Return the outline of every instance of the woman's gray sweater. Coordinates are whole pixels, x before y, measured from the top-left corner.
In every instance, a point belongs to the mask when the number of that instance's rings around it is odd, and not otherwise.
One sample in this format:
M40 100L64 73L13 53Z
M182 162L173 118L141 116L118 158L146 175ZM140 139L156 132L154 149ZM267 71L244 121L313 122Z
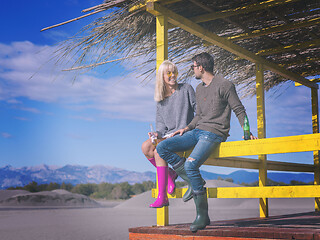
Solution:
M172 95L157 103L156 118L156 130L158 134L158 138L163 138L163 136L167 135L187 126L191 121L193 119L196 106L195 92L193 88L190 84L184 83L186 84L178 84L176 91Z

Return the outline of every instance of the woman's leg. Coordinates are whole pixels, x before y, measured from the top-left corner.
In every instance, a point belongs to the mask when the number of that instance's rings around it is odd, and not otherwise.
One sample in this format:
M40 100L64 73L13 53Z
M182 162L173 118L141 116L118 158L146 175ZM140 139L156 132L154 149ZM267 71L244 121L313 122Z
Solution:
M167 195L167 187L168 171L168 167L166 166L157 166L157 174L158 192L158 196L155 202L149 205L150 207L155 208L160 208L164 206L168 206L169 204L168 198Z
M176 173L173 169L169 168L168 169L168 178L167 191L170 195L171 194L174 192L175 188L175 181L178 175ZM156 150L154 152L155 160L157 167L166 167L168 166L167 162L164 161L158 154Z
M154 153L155 147L152 143L150 139L148 139L144 142L143 143L141 148L143 153L146 157L147 159L151 159L154 158Z
M156 167L159 166L167 166L167 164L164 160L160 158L158 154L156 158L156 149L154 145L152 143L150 139L147 139L142 145L142 151L151 164ZM169 194L172 194L174 192L175 188L175 180L177 177L177 173L176 175L175 171L170 168L168 168L168 183L167 190ZM160 142L164 139L158 139L158 142Z
M166 157L166 161L170 163L173 167L175 171L183 180L187 182L188 186L188 190L186 192L183 196L183 201L185 202L191 199L192 197L192 190L189 179L188 178L184 168L184 163L185 159L179 156L174 152L179 152L192 148L196 143L195 139L193 136L193 131L190 131L181 136L180 135L169 138L165 141L161 143L157 146L157 151L161 151L162 152L162 156Z

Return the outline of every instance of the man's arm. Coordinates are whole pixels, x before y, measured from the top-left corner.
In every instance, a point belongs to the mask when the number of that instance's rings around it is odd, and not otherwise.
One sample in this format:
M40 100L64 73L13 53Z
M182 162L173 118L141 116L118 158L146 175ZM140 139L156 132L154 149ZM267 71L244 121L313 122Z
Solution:
M226 97L231 108L237 117L240 124L243 129L244 125L244 120L247 115L244 107L240 100L235 88L234 84L230 82L230 84L231 84L229 89L226 93ZM251 140L256 139L258 138L256 137L250 132L250 138Z

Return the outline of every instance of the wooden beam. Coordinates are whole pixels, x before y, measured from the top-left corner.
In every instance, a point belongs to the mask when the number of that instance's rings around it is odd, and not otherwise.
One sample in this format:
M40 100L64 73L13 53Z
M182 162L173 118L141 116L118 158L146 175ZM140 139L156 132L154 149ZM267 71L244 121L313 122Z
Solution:
M314 79L309 79L309 81L316 82L316 83L320 82L320 78L312 78ZM301 86L301 84L297 83L295 83L295 86Z
M144 3L140 2L141 3L136 4L129 8L129 12L134 12L134 11L146 9L146 5L149 0L145 0L145 2ZM152 0L155 2L161 2L162 5L166 5L182 1L180 0Z
M207 159L204 165L214 166L227 167L235 168L250 169L259 169L260 160L258 159L247 158L241 157L225 157L223 158L211 158ZM308 172L313 173L314 171L314 165L312 164L308 164L292 163L277 161L272 161L268 160L266 166L267 164L267 170L275 171L279 171L302 172Z
M281 66L287 66L300 65L308 63L316 62L320 62L320 57L306 57L308 58L304 58L296 61L286 62L278 65Z
M261 50L256 53L256 55L264 56L267 55L271 55L280 53L289 52L297 49L301 49L314 47L320 45L320 39L316 39L316 40L309 41L296 44L288 45L275 48Z
M168 15L168 21L176 26L181 28L192 34L197 36L204 40L235 54L252 62L259 63L264 65L266 69L270 70L282 76L287 79L300 83L306 86L314 88L318 88L317 84L311 83L306 79L277 65L277 64L270 62L263 58L235 44L230 41L211 32L205 29L199 25L195 23L190 20L183 17L166 8L155 2L147 2L147 11L151 13L156 16L164 14Z
M318 91L315 89L311 89L311 97L312 117L312 129L314 134L320 133L319 132L319 118ZM313 152L314 164L314 184L319 186L320 182L320 168L319 155L319 151L315 151ZM315 211L320 211L320 198L315 198Z
M320 197L320 185L300 185L298 186L278 186L256 187L225 187L211 188L207 188L208 198L305 198ZM169 198L182 198L183 194L187 191L187 188L180 188L176 189L174 194L168 195ZM155 199L157 197L158 193L157 189L152 189L152 195Z
M212 158L233 157L266 154L290 153L297 152L317 151L320 150L320 133L302 135L282 137L261 139L242 141L222 142L216 150L210 155L209 159ZM185 152L188 156L191 152L191 150Z
M224 22L225 20L226 22L234 25L237 26L242 29L245 30L246 33L250 33L251 31L251 29L247 27L247 26L242 23L241 23L238 21L233 20L230 18L223 18ZM208 12L212 13L214 12L213 8L210 7L197 1L198 0L188 0ZM269 37L267 37L267 38L269 42L273 43L278 46L282 46L282 44L281 44L275 40ZM206 42L208 46L213 45L211 44Z
M250 33L244 33L237 35L226 38L231 41L242 40L257 37L267 35L273 33L279 32L306 27L319 24L320 22L320 17L317 18L311 19L310 19L302 21L289 24L283 24L266 28L261 29L253 31Z
M157 72L159 67L163 61L168 59L168 19L166 15L160 15L156 17L156 66ZM165 226L169 225L169 211L168 206L165 206L161 208L157 208L157 226ZM158 183L157 181L157 185L158 187Z
M300 73L301 76L308 77L314 77L319 75L319 69L310 69L309 71L305 71Z
M233 9L229 9L219 12L211 13L191 18L192 21L197 23L210 21L222 18L224 18L236 15L249 13L250 12L261 10L281 5L286 4L297 1L298 0L269 0L244 6L243 6Z
M261 139L266 138L266 130L265 115L265 111L264 76L264 68L262 64L256 63L256 88L257 110L257 120L258 138ZM267 155L263 154L258 156L259 160L259 186L264 188L267 184ZM260 217L264 218L269 216L268 203L268 198L260 198L259 203Z
M320 186L316 185L307 185L303 186L279 186L257 187L230 187L208 188L208 197L213 198L301 198L320 197Z

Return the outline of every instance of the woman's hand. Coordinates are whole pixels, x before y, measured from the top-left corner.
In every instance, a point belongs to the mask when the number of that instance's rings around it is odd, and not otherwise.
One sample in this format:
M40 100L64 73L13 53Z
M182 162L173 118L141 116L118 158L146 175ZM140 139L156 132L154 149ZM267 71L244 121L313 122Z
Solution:
M172 136L174 136L178 134L181 136L186 132L190 130L188 129L190 128L186 127L185 128L177 130L178 131L174 132Z
M158 133L156 132L148 132L149 139L150 139L154 136L156 138L158 138Z

